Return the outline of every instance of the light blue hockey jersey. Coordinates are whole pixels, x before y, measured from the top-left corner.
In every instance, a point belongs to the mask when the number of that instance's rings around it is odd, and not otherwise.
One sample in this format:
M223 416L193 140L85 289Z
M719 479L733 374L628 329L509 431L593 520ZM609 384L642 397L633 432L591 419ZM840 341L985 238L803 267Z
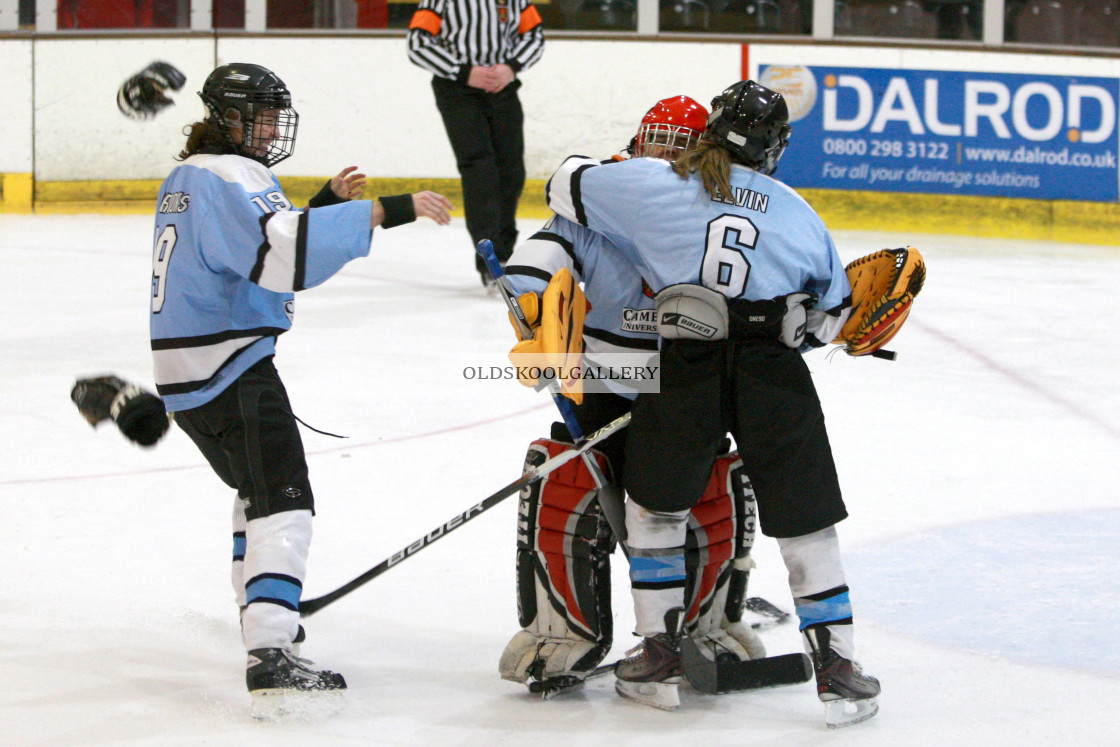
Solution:
M505 267L510 286L517 295L527 292L542 293L553 275L566 267L577 282L582 282L591 307L584 323L585 364L614 370L621 366L646 367L659 346L652 295L648 295L640 273L629 259L611 246L604 237L560 216L554 216L534 235L517 246ZM602 384L611 391L631 399L636 398L636 392L620 383L608 380Z
M271 171L256 161L236 155L194 155L173 170L161 187L155 221L150 326L156 386L169 411L189 410L210 401L253 364L274 353L276 337L291 327L294 305L294 292L321 284L352 259L368 255L372 236L370 201L354 201L321 208L294 210Z
M809 313L806 341L813 348L832 341L850 314L851 288L831 236L820 218L798 194L780 182L743 165L732 165L730 182L734 193L713 201L697 173L683 180L665 160L636 159L600 165L598 160L574 156L565 161L545 186L548 204L556 213L600 233L632 261L655 292L675 283L701 284L731 298L765 300L805 290L819 299Z

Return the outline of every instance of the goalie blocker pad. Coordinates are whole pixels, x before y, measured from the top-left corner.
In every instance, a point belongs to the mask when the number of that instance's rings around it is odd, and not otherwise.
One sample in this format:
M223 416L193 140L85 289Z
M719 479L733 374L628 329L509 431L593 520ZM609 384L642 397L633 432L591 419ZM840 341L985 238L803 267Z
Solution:
M531 308L522 310L533 331L533 338L520 340L510 351L509 358L517 370L519 381L530 388L540 386L540 374L553 374L560 385L560 393L577 404L582 403L583 396L582 379L576 375L582 360L584 326L588 305L587 298L567 268L562 268L553 275L538 304L522 296ZM534 325L539 316L539 326Z
M600 506L594 481L581 461L575 460L523 491L520 499L517 550L518 607L521 629L508 644L498 666L503 679L529 684L531 690L544 692L576 685L591 673L611 648L613 633L609 557L615 542ZM737 452L718 457L707 488L690 515L686 545L686 630L703 656L711 660L728 653L741 662L765 656L764 647L750 626L740 622L745 602L757 516L754 493ZM526 464L535 465L569 447L566 443L542 438L531 445ZM601 454L593 452L605 472L608 464Z

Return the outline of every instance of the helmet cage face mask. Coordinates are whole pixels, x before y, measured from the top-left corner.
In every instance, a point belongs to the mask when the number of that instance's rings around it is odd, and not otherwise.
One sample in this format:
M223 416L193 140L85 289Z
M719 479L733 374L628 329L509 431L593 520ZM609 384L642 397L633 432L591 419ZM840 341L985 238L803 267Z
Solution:
M260 66L240 63L219 67L208 78L200 95L208 111L208 118L218 126L226 140L240 154L270 167L293 155L299 115L291 106L290 94L285 85L274 73ZM239 131L241 143L234 136L234 131Z
M685 126L657 123L644 123L639 128L633 153L634 157L653 157L671 160L699 140L702 132Z
M263 109L253 114L244 126L244 139L240 149L241 154L263 163L266 167L270 167L289 157L293 153L298 125L298 114L290 106L280 109Z
M682 151L698 142L707 125L708 111L701 105L689 97L681 95L660 100L644 115L634 140L631 156L636 157L652 157L674 160Z

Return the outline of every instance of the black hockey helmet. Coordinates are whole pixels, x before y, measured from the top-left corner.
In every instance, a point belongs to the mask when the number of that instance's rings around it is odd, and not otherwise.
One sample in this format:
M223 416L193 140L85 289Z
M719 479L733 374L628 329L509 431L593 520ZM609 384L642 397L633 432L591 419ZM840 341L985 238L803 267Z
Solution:
M208 76L199 95L207 108L210 120L219 127L225 137L240 154L258 161L270 167L290 156L293 152L298 124L298 115L291 105L291 95L283 81L273 72L261 66L247 63L231 63L217 68ZM240 130L241 143L236 142L233 130Z
M767 175L773 173L788 143L791 130L787 105L782 95L751 80L746 80L733 84L713 99L705 137L730 152L735 159Z

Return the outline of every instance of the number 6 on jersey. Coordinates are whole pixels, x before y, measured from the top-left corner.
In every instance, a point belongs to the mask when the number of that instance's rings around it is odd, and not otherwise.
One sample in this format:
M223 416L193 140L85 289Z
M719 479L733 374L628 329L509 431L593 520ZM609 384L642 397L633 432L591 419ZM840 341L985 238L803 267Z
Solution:
M708 238L701 271L701 285L719 291L729 298L737 298L745 291L751 266L743 250L754 250L759 233L754 224L745 217L733 215L723 215L708 224Z

